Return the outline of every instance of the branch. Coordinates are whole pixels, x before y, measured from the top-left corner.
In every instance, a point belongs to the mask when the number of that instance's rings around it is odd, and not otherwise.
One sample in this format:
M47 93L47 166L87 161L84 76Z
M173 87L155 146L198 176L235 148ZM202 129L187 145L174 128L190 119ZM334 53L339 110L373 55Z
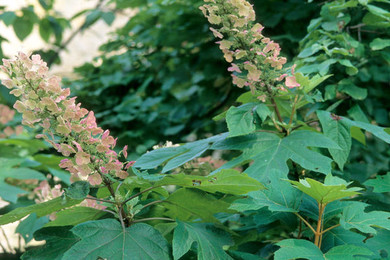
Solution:
M315 235L316 232L312 226L301 216L296 212L293 213L300 218L311 230Z
M326 229L321 232L321 235L335 228L340 226L340 224L337 224L333 226Z

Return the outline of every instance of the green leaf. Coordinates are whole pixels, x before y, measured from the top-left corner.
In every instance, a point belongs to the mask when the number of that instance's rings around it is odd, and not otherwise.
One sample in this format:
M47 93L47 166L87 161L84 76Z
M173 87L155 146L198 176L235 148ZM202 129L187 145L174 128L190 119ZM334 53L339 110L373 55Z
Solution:
M17 179L33 179L44 180L47 178L42 173L28 168L21 167L19 168L1 168L0 171L0 179L2 178L11 177Z
M256 111L256 112L262 121L265 121L267 117L271 116L272 114L272 113L268 107L268 106L262 103L260 104L259 104L255 107Z
M326 204L333 201L352 196L360 193L356 191L360 189L354 188L347 189L347 185L343 184L335 185L331 185L323 184L315 180L308 178L306 178L299 181L300 182L288 180L290 182L298 189L316 200L320 204ZM333 177L331 178L337 178ZM327 175L330 176L332 175Z
M86 17L84 24L82 25L82 29L85 29L91 26L96 22L97 22L102 15L103 13L100 9L97 9L93 10L89 10L91 11Z
M46 240L46 243L42 246L36 249L31 249L22 255L22 260L63 260L63 254L71 248L79 239L71 232L69 227L49 227L38 230L34 234L34 239L38 241Z
M182 188L178 190L173 193L164 201L164 205L168 210L166 213L167 216L181 220L186 221L197 219L201 219L207 222L219 222L214 216L214 214L222 212L227 212L229 213L234 211L228 209L229 205L230 204L220 199L217 199L212 195L202 191L198 190Z
M347 94L353 98L357 100L364 100L367 96L367 89L361 88L356 86L351 80L347 79L342 79L338 84L338 89L339 91Z
M367 213L363 211L367 205L362 203L353 207L349 207L344 210L340 219L340 223L343 228L348 230L354 228L355 228L364 233L371 233L376 234L377 231L371 226L381 227L385 229L390 230L390 212L378 211L372 211Z
M15 232L20 234L24 239L26 244L32 240L34 232L41 228L47 223L50 221L47 217L43 217L37 218L36 214L32 213L27 218L20 222L15 231Z
M302 192L298 191L299 190L293 188L291 184L282 180L275 175L270 182L266 184L267 189L261 191L251 192L248 194L248 198L240 199L233 202L230 208L241 212L247 210L257 210L267 206L270 211L277 212L297 212L299 208L301 202L302 196Z
M39 25L39 33L42 39L47 43L49 42L50 38L51 34L52 36L53 30L50 22L47 18L43 18L45 19L40 20Z
M6 26L12 25L15 20L17 16L16 16L14 12L10 11L7 11L0 14L0 20L2 20Z
M24 190L14 186L8 184L3 182L0 179L0 196L3 200L8 201L14 203L16 203L18 199L18 195L28 193L28 192Z
M375 179L371 179L363 183L365 184L363 185L375 187L374 188L374 192L382 193L385 192L390 192L390 172L389 172L385 175L377 175Z
M92 221L80 224L70 230L81 240L72 246L63 256L62 260L87 259L91 259L104 258L112 260L134 259L135 260L159 260L170 259L168 246L167 242L157 230L146 224L141 223L135 224L125 229L123 229L120 223L114 219L106 219L102 220Z
M359 256L369 256L373 255L373 252L366 248L358 246L352 245L343 245L332 248L325 255L325 259L333 260L337 260L341 259L346 260L354 260Z
M269 176L275 174L279 176L287 176L288 171L287 160L291 159L306 169L327 174L331 173L331 159L309 149L306 147L312 147L331 148L338 149L337 144L323 135L315 132L303 130L301 131L295 131L285 138L281 138L275 134L262 132L240 137L232 137L215 143L211 149L222 149L243 150L243 153L238 157L227 163L217 170L236 167L236 166L250 161L254 161L245 171L249 176L258 180L261 182Z
M333 229L328 231L323 235L322 246L322 250L327 251L330 249L340 245L349 245L364 246L363 240L365 240L366 236L347 230L341 227L337 227Z
M32 32L34 23L30 20L30 16L28 16L22 15L24 16L19 16L15 18L15 20L13 24L13 28L16 35L20 41L22 41Z
M70 176L69 172L61 170L54 169L52 168L48 168L48 170L52 175L57 177L62 181L69 186L71 185Z
M115 19L115 14L112 12L104 12L102 15L102 19L104 20L106 24L110 26L111 24L112 26L112 24Z
M376 254L375 258L380 259L387 253L388 257L390 253L389 243L390 245L390 231L382 229L377 229L377 234L374 236L368 239L366 239L365 244L367 248L368 248Z
M386 39L376 38L370 44L370 48L375 51L384 49L385 48L390 46L390 39Z
M299 239L285 239L275 244L281 247L280 249L275 252L274 258L280 260L288 260L296 258L304 258L312 260L325 260L325 259L320 249L310 241Z
M303 84L302 85L305 93L307 93L309 92L318 86L324 81L330 77L333 75L327 75L323 76L319 75L318 74L311 78L310 77L310 81L307 77L308 82L306 83L304 83L303 82L303 77L301 73L297 73L296 76L298 76L297 79L298 83L300 83L302 82Z
M340 260L338 259L353 260L358 256L369 256L374 254L366 248L353 245L343 245L335 247L331 249L324 255L319 248L311 242L306 240L292 239L287 239L281 241L277 243L281 248L275 252L275 259L282 260L286 260L298 258L303 258L313 260Z
M28 206L24 207L17 208L1 216L0 217L0 225L2 225L14 222L32 213L36 213L37 217L41 217L60 210L80 203L83 200L77 200L69 198L65 199L61 197L54 198L55 199L41 203Z
M228 246L233 245L233 241L227 233L217 229L211 225L207 224L194 223L194 224L178 221L177 220L178 224L174 231L173 243L173 255L175 260L180 258L191 249L192 245L195 244L197 245L197 260L205 260L216 259L220 260L227 259L225 260L232 259L223 249L223 246Z
M254 112L256 105L253 103L248 103L238 107L231 107L228 111L226 115L226 120L229 131L229 135L230 137L248 134L252 132L256 129L254 118Z
M185 187L194 188L213 193L220 192L228 194L232 194L237 195L245 194L251 191L254 191L265 188L262 184L256 180L244 174L232 169L223 170L213 175L207 176L200 176L180 174L173 174L167 175L161 180L154 183L154 186L177 185Z
M348 158L351 148L352 141L351 140L350 126L344 122L336 119L328 114L330 113L322 111L317 111L317 115L321 123L323 130L324 134L336 143L342 149L328 149L333 159L338 165L341 170L343 169L344 165Z
M103 211L94 208L78 206L79 207L74 207L67 209L61 211L56 214L56 219L46 224L45 227L56 226L74 226L87 221L92 220L96 220L105 215L106 213Z
M209 149L214 142L225 139L227 135L227 133L215 136L205 139L185 144L181 146L177 147L172 147L157 149L147 153L142 156L138 159L134 165L134 167L145 169L152 169L156 167L165 162L166 164L162 171L164 173L172 169L176 168L189 161L199 156Z
M87 196L90 190L90 186L89 182L83 181L79 181L72 183L69 188L65 189L66 195L71 198L73 199L80 200L84 200Z
M352 126L360 128L365 130L373 134L373 135L387 143L390 143L390 134L386 132L386 128L380 127L375 125L357 121L353 121L347 118L343 117L340 119L345 122L352 127Z
M43 174L37 171L27 168L23 167L17 168L11 168L14 166L19 165L26 160L20 159L0 158L0 163L1 167L0 172L0 197L4 200L14 203L17 203L18 195L27 193L28 192L18 187L13 186L5 182L6 178L11 178L24 180L25 179L33 179L44 180L47 178Z

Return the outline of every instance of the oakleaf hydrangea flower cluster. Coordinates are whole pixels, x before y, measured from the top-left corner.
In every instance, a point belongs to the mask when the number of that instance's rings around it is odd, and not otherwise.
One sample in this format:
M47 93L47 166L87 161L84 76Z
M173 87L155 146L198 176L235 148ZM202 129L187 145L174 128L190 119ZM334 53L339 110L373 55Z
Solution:
M209 3L201 6L200 9L211 24L220 28L210 28L215 37L219 39L217 43L224 54L225 60L232 64L228 69L232 74L234 84L241 88L248 85L253 94L266 93L259 96L260 100L265 101L266 97L270 95L274 95L279 90L286 91L285 87L292 88L301 86L296 81L294 74L294 65L291 70L291 76L282 73L283 66L287 61L285 57L279 56L281 49L279 44L262 35L263 27L260 23L253 24L255 20L255 13L251 4L244 0L204 0Z
M32 127L38 125L42 127L43 133L36 136L52 144L57 151L70 158L61 161L60 167L67 169L72 175L71 181L86 179L93 185L98 185L104 182L109 184L114 176L123 179L129 174L125 171L128 166L118 160L118 154L113 150L118 140L111 136L108 130L104 131L98 126L93 112L81 107L80 103L76 103L76 97L69 98L70 88L63 89L60 85L61 78L54 76L49 76L47 65L38 54L30 56L20 52L14 60L3 60L3 65L0 69L10 77L1 83L12 91L9 92L20 99L14 104L14 108L23 115L22 124ZM127 158L127 145L122 152Z

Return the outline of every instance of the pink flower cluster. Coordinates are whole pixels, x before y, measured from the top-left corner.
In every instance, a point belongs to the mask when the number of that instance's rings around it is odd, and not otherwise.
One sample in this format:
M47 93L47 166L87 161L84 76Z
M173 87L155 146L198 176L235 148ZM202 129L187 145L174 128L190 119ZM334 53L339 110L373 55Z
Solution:
M220 29L210 28L216 38L221 39L217 43L222 51L227 62L232 63L228 70L232 73L233 83L239 87L249 86L249 87L255 95L257 89L258 93L270 92L274 86L278 90L285 90L284 86L291 88L298 87L294 74L294 68L291 70L292 76L288 76L280 72L286 62L286 58L279 56L281 49L279 44L262 35L263 27L260 23L253 24L255 17L255 13L251 4L244 0L204 0L209 3L200 7L201 10L211 24L219 26ZM277 83L285 79L284 85ZM263 95L258 99L264 99Z
M118 160L118 154L113 150L117 140L110 135L108 130L104 131L98 126L93 112L81 107L80 103L76 104L76 97L69 98L70 89L63 89L60 85L61 78L54 76L48 76L48 67L38 54L30 56L20 52L14 60L3 60L4 66L0 67L9 77L1 83L11 90L10 93L19 98L14 107L17 111L23 114L23 124L32 127L38 125L43 128L43 133L36 136L52 144L57 151L70 158L61 161L60 167L67 169L72 175L72 181L87 179L93 185L98 185L114 176L122 179L127 178L126 165ZM123 150L123 155L127 158L127 145Z
M17 126L14 128L10 126L4 126L13 119L15 114L15 110L11 109L7 106L2 104L0 104L0 138L6 138L12 135L18 135L22 133L23 131L23 127L21 126Z

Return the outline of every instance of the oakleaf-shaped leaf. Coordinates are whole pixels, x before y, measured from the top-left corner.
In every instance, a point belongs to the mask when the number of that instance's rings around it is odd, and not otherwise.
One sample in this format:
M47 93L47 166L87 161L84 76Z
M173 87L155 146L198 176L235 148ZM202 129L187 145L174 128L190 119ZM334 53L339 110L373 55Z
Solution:
M390 212L378 211L364 212L364 210L367 205L362 203L353 207L349 207L344 210L340 219L340 223L343 228L348 230L354 228L355 228L364 233L371 233L376 234L376 229L373 228L373 226L380 227L385 229L390 230Z
M176 191L172 194L164 201L164 205L168 210L165 215L185 221L196 219L201 219L207 222L219 222L214 216L214 214L222 212L227 212L229 213L234 211L228 209L230 203L224 202L226 201L216 199L214 196L205 192L198 190L183 188Z
M255 191L260 189L264 189L264 187L261 183L245 174L233 169L229 169L227 170L223 170L214 175L210 176L199 176L180 174L174 174L166 175L162 180L158 181L154 184L155 186L170 185L178 185L180 186L194 188L213 193L218 192L237 195L245 194L251 191Z
M290 182L298 189L305 193L316 200L320 204L326 204L333 201L359 194L357 191L357 188L350 188L349 190L345 184L331 185L323 184L315 180L308 178L303 179L299 181L300 182L288 180Z
M174 231L173 244L173 255L175 260L180 259L183 255L189 251L194 243L197 245L197 250L198 260L208 260L213 259L224 260L228 260L232 259L223 249L222 247L228 245L232 245L233 241L227 233L217 229L211 225L207 224L199 223L187 223L179 221L178 220L178 224Z
M352 141L351 140L351 135L350 126L345 123L344 121L338 120L333 117L329 116L328 112L321 111L317 111L317 114L322 126L324 134L335 142L342 149L328 149L333 159L338 165L340 169L343 169L344 165L348 158L351 148Z
M303 130L304 131L296 131L284 138L281 138L275 134L262 132L244 136L228 138L213 145L211 149L224 149L243 150L243 154L222 166L219 170L227 168L231 168L249 161L254 161L245 171L249 176L261 181L265 180L269 175L287 176L288 171L287 160L291 159L306 169L327 174L331 173L331 159L307 148L308 147L315 147L339 149L338 145L328 138L321 134L315 132Z
M73 260L94 259L103 258L113 260L124 260L128 259L141 260L159 260L170 259L167 242L157 230L146 224L142 223L138 223L124 229L118 221L113 219L105 219L103 220L91 221L80 224L71 229L74 234L81 239L81 240L71 247L64 255L63 260Z
M380 175L376 176L376 178L375 179L371 179L363 183L367 186L371 186L374 187L374 192L382 193L383 192L390 192L390 172L386 173L388 174L382 176Z
M285 212L297 212L302 198L302 193L299 191L293 188L291 184L282 180L274 176L271 181L271 182L266 185L267 189L259 191L251 192L249 193L247 198L237 200L233 202L230 208L238 211L253 210L257 210L267 206L270 211Z

